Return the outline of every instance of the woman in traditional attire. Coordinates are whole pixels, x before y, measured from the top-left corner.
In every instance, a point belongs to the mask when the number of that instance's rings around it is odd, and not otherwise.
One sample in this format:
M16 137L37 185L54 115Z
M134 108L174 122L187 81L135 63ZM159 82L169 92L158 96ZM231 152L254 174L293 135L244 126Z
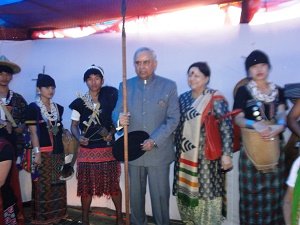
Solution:
M284 155L282 148L284 141L282 135L286 125L286 116L285 112L286 108L285 100L283 90L272 82L267 80L271 66L267 55L261 51L255 50L246 58L245 65L246 70L251 80L245 85L240 87L237 91L234 101L234 109L240 109L243 111L235 117L235 122L242 130L243 145L240 154L239 162L240 216L240 225L257 224L274 224L278 225L283 224L282 203L284 192ZM274 162L263 165L258 163L248 156L256 151L261 146L268 146L258 152L269 151L264 159L275 158ZM243 135L243 129L252 132L249 136ZM256 156L256 159L262 159L264 155L260 157ZM251 140L254 135L258 139Z
M29 104L26 113L26 123L29 127L31 140L35 157L35 164L39 178L32 181L32 199L31 224L51 224L56 223L67 217L66 192L66 182L59 179L61 169L64 164L64 150L62 140L63 128L62 121L62 117L64 109L62 106L52 101L52 97L54 96L56 87L54 79L50 76L45 74L39 74L36 86L38 95L36 101Z
M24 215L22 205L22 201L19 182L18 176L18 172L15 161L15 157L14 153L13 148L9 142L2 138L0 138L0 166L1 170L0 177L0 224L7 225L24 225Z
M186 224L201 225L199 224L212 225L220 225L222 222L222 196L224 185L224 178L223 173L233 167L232 166L233 129L230 117L221 120L219 127L222 141L222 156L214 160L210 160L205 157L206 137L206 133L203 121L208 109L210 100L214 97L213 106L214 115L217 119L228 113L228 104L224 97L218 92L207 87L210 77L210 70L207 64L203 62L195 62L188 69L188 83L191 89L179 96L181 117L175 136L176 156L173 191L173 195L177 195L177 202L182 221Z
M77 94L78 98L73 101L69 106L72 110L71 120L72 118L71 130L73 134L78 141L80 146L77 158L77 176L78 180L77 195L81 196L82 212L82 220L84 225L89 225L89 211L93 196L102 196L111 197L116 209L117 217L116 224L125 224L122 218L122 196L119 184L121 172L121 168L120 163L116 161L112 154L112 146L114 139L114 134L116 130L112 122L111 115L116 103L118 95L117 89L112 87L106 86L102 87L104 80L104 72L102 68L92 65L86 71L83 79L86 83L89 89L87 93L83 94Z

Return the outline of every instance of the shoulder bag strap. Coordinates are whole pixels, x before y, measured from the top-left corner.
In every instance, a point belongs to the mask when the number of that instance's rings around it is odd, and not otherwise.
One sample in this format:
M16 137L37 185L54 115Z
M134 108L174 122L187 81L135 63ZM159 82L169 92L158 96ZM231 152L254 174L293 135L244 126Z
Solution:
M236 109L232 111L227 113L218 119L217 122L219 122L223 119L227 117L233 115L238 114L243 111L240 109Z
M6 106L7 105L1 104L1 106L8 120L12 125L13 127L17 127L17 125L11 114L8 110Z

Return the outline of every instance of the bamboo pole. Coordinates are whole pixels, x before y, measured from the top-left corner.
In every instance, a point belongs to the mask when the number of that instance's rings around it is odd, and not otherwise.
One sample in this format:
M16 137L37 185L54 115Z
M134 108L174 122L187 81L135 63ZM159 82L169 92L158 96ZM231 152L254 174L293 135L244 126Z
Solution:
M123 104L124 110L123 108L124 113L127 113L127 89L126 82L127 78L126 73L126 36L125 27L126 7L126 0L122 0L122 16L123 20L122 33L122 62L123 82ZM125 179L125 197L126 217L126 225L130 225L129 210L130 212L129 201L129 186L128 165L128 127L126 124L124 127L124 159Z

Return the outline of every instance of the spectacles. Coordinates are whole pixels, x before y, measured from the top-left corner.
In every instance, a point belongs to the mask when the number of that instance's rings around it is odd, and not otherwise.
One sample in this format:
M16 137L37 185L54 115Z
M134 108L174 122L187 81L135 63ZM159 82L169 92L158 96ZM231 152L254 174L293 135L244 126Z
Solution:
M149 66L151 62L151 60L147 60L143 61L135 61L134 63L136 67L138 67L142 65L145 66Z

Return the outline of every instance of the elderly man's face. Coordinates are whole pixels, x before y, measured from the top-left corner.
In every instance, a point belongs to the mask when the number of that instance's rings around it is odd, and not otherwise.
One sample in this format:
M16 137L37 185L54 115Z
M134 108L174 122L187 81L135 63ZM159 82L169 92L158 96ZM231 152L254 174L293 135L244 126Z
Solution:
M2 71L1 73L0 71L0 86L8 86L10 82L12 79L12 74Z
M137 54L137 55L134 62L135 69L137 74L141 79L146 80L152 76L157 66L157 62L153 57L150 51L142 51Z

